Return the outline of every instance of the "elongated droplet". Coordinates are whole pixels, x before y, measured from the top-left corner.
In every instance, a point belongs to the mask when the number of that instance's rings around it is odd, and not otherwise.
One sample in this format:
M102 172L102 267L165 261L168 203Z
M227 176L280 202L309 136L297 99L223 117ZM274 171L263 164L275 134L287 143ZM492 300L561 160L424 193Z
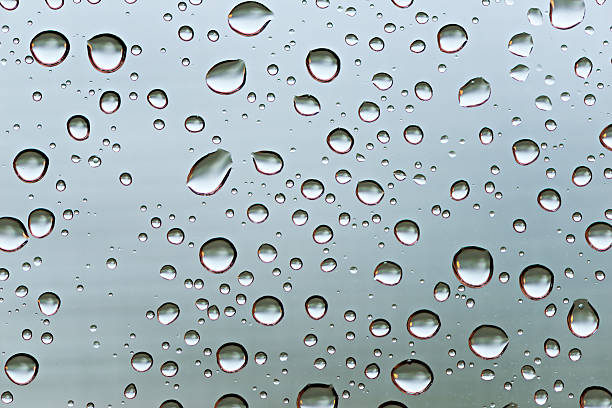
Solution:
M256 168L261 174L270 175L278 174L282 169L284 165L283 159L278 153L270 151L258 151L252 153L253 162Z
M23 247L28 241L29 237L23 224L18 219L11 217L2 217L0 220L0 250L8 252L13 252Z
M329 384L315 384L307 384L299 393L297 397L297 408L338 408L338 395L333 386Z
M33 183L41 180L46 173L49 163L48 157L41 151L34 149L26 149L17 154L13 162L13 168L18 178L27 183Z
M550 0L550 8L549 12L551 24L556 28L561 29L569 29L579 24L583 21L585 14L585 0Z
M460 51L464 47L468 40L467 34L465 30L462 26L455 24L450 24L445 26L440 29L437 36L439 49L443 52L448 53L454 53Z
M247 364L248 358L246 349L241 345L237 343L226 343L219 348L216 355L217 357L217 362L220 368L224 371L230 373L236 372L242 369Z
M330 82L337 76L340 70L340 58L332 51L325 48L319 48L310 51L307 56L306 63L307 70L314 79L320 82Z
M46 209L41 208L32 211L28 218L28 228L32 236L36 238L43 238L49 235L52 231L54 227L55 219L54 215L50 211Z
M124 396L128 399L134 399L137 395L137 389L135 384L133 383L131 383L127 385L124 390Z
M268 24L273 19L273 15L272 11L262 4L254 1L246 1L235 6L230 12L228 16L228 25L236 32L245 36L253 36L263 31Z
M14 383L18 385L26 385L32 382L38 373L39 365L36 359L28 354L20 353L14 355L7 360L4 367L7 377Z
M573 302L572 308L571 307L567 317L567 323L570 330L575 336L582 338L590 337L592 335L597 331L599 324L599 318L598 314L588 301L587 299L578 299Z
M612 407L612 393L607 389L603 387L597 386L593 386L584 389L580 397L580 408L607 408Z
M157 318L160 323L164 325L168 325L174 322L178 317L180 313L179 306L171 302L167 302L160 306L157 310Z
M554 276L551 270L542 265L530 265L522 271L519 277L519 282L521 290L527 297L533 300L539 300L544 298L551 292L554 282Z
M595 222L588 227L585 232L585 238L588 244L594 249L601 252L609 250L612 246L612 225L605 222Z
M592 71L592 67L593 67L591 60L586 57L582 57L575 62L574 69L577 76L581 78L585 79L589 77Z
M306 94L302 95L294 96L294 107L297 112L301 115L306 116L312 116L317 114L320 112L321 108L320 104L317 98L312 95Z
M246 79L246 65L244 61L240 59L236 59L234 60L228 60L220 62L210 68L206 75L206 82L208 87L213 91L219 94L227 95L232 94L238 91L244 86Z
M391 372L391 378L394 385L402 392L413 395L417 395L426 391L431 385L434 379L432 371L426 363L418 360L411 359L409 360L405 360L394 366Z
M214 152L208 154L198 160L192 167L187 177L186 183L188 188L196 194L201 195L213 195L222 187L229 176L232 166L232 160L231 155L227 150L219 149Z
M81 141L85 140L89 137L90 133L90 124L89 120L85 117L81 115L76 115L67 120L67 129L69 134L74 140Z
M38 305L40 310L43 314L47 316L51 316L55 314L59 310L61 302L59 297L55 293L49 292L45 292L39 296L38 301Z
M58 65L64 61L68 55L70 50L70 45L66 37L62 34L56 31L43 31L35 36L30 43L30 51L34 59L40 64L44 66L51 67Z
M475 329L470 336L468 342L470 348L474 354L483 359L494 359L500 357L507 348L509 341L507 334L500 327L489 325L482 325Z
M118 37L115 35L106 33L97 35L88 40L87 45L89 59L94 68L99 71L105 73L111 73L117 71L124 64L127 52L127 48L124 42Z
M470 287L477 288L486 285L491 279L493 272L493 259L489 251L483 248L472 246L468 246L460 249L454 256L452 266L456 277L464 284Z
M491 86L483 77L478 77L470 80L460 88L458 97L460 106L467 107L475 107L483 104L490 98L491 92Z
M202 245L200 249L200 262L206 269L214 273L221 273L230 269L233 265L237 256L237 252L235 246L228 240L224 238L213 238Z

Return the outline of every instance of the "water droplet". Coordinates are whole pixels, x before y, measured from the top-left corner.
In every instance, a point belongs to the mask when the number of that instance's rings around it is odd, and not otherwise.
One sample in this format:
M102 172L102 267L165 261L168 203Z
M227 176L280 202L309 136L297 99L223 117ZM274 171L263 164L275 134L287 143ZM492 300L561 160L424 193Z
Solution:
M237 256L237 251L233 244L228 240L224 238L213 238L202 245L200 249L200 262L206 269L214 273L221 273L230 269L233 265Z
M379 405L379 407L377 408L406 408L408 407L404 404L400 402L394 401L389 401Z
M528 78L529 72L529 68L526 66L522 64L518 64L510 70L510 76L515 80L520 82L524 82Z
M430 84L422 81L423 82L418 82L415 86L414 91L417 98L423 101L430 101L433 96L433 90Z
M144 352L138 352L133 355L131 359L131 364L134 370L141 372L146 372L151 368L153 364L153 360L152 356L148 353Z
M111 73L116 71L122 66L125 61L127 49L125 43L118 37L112 34L105 33L97 35L88 40L87 45L89 59L94 68L99 71L105 73Z
M567 319L567 323L570 330L575 336L582 338L590 337L592 335L597 331L599 324L599 318L598 314L588 301L587 299L578 299L574 301L568 313Z
M39 296L38 301L38 305L40 310L43 314L47 316L51 316L55 314L59 309L61 302L59 297L55 293L49 292L45 292Z
M168 362L165 362L161 365L160 370L161 374L165 377L174 377L178 372L178 366L175 362L171 361L166 361Z
M383 337L390 333L391 329L389 322L383 319L376 319L370 324L369 329L372 335L376 337Z
M219 94L227 95L232 94L238 91L244 86L246 79L246 67L245 62L241 59L236 59L234 60L226 60L218 63L209 69L206 75L206 82L208 87L213 91Z
M539 95L535 100L535 104L538 109L544 111L548 111L552 110L552 102L549 97L544 95Z
M32 236L36 238L43 238L50 234L54 227L55 219L54 215L50 211L46 209L41 208L32 211L28 218L28 228Z
M301 95L295 96L293 101L295 110L301 115L306 116L312 116L317 114L320 112L321 108L320 104L317 98L312 95L305 94Z
M314 200L320 197L324 192L324 186L319 180L310 179L303 182L301 189L302 195L306 198L310 200Z
M359 106L358 110L358 114L361 120L368 123L376 121L380 115L380 109L378 105L372 102L366 101Z
M0 7L4 8L6 10L11 11L16 9L19 5L19 0L0 0Z
M161 305L157 310L157 318L160 323L164 325L168 325L174 322L178 317L180 313L179 305L169 302L168 302Z
M257 170L262 174L267 175L271 175L278 174L282 169L284 165L282 157L278 153L271 151L258 151L252 153L253 162Z
M424 134L422 130L419 126L415 125L408 125L404 130L403 134L406 141L411 144L415 145L419 144L423 140Z
M401 391L408 394L415 395L423 393L430 387L433 382L434 377L432 372L428 365L421 361L412 359L408 360L405 360L394 366L391 372L391 378L394 385Z
M358 183L356 189L356 195L359 200L363 203L367 205L374 205L379 204L385 194L382 188L376 181L372 180L363 180Z
M584 0L550 0L550 8L549 12L551 24L556 28L561 29L569 29L579 24L583 21L585 14L585 4Z
M218 399L213 408L248 408L247 402L240 396L236 394L226 394Z
M574 67L575 72L578 77L585 79L589 77L592 71L593 66L591 60L586 57L582 57L575 62Z
M119 109L121 100L119 94L113 91L106 91L101 95L99 103L100 108L104 113L109 114L115 113Z
M187 177L186 186L197 195L213 195L223 186L230 174L232 166L232 160L231 155L227 150L219 149L202 157L193 165Z
M135 384L133 383L131 383L127 385L124 390L124 396L128 399L134 399L137 395L137 389Z
M306 311L310 318L315 320L319 320L324 317L327 311L328 306L326 301L323 297L317 296L312 296L305 301L305 307Z
M530 8L527 13L528 20L530 24L535 26L539 26L543 24L543 16L542 11L538 8Z
M496 326L488 325L482 325L475 329L470 336L468 342L470 348L474 354L486 360L498 358L503 354L507 347L509 342L507 335L502 329Z
M251 222L258 224L264 222L268 217L269 213L267 208L262 204L252 204L247 210L247 216Z
M189 26L181 26L179 29L178 34L179 38L184 41L190 41L194 38L194 33L193 29Z
M228 25L236 32L245 36L254 36L264 30L273 17L272 11L262 4L254 1L246 1L235 6L230 12L228 16Z
M390 89L393 84L393 80L391 76L389 74L381 72L376 74L372 77L372 82L375 87L382 91L386 91L386 90Z
M270 296L265 296L256 300L253 305L252 314L255 320L259 323L266 326L272 326L278 324L282 319L284 315L284 309L282 303L277 298Z
M200 132L204 129L205 125L204 119L200 116L196 115L192 115L188 117L185 120L184 127L185 125L186 130L192 133L196 133Z
M0 250L7 252L11 252L21 249L28 241L29 237L23 224L18 219L11 217L0 217Z
M330 148L335 152L339 154L344 154L348 153L352 149L354 142L353 136L351 135L349 131L343 128L336 128L329 133L327 137L327 143Z
M157 109L164 109L168 103L168 99L166 94L163 90L159 89L154 89L147 94L147 99L151 106Z
M226 373L233 373L242 369L247 363L248 359L247 352L243 346L237 343L226 343L219 348L216 354L218 366Z
M397 264L393 262L389 261L385 261L378 264L374 271L374 279L378 282L385 285L389 286L393 286L398 284L402 277L402 271L401 267Z
M470 190L468 182L464 180L457 181L451 186L450 193L451 198L456 201L460 201L468 197Z
M427 339L432 337L439 331L441 324L438 315L428 310L420 310L413 313L408 319L407 324L407 328L410 334L419 339Z
M545 341L544 346L544 348L545 352L548 357L553 358L557 357L560 353L560 345L555 339L549 338Z
M597 386L593 386L584 389L580 397L580 408L607 408L612 406L612 393L607 389L603 387Z
M418 225L414 221L408 220L402 220L397 223L394 228L394 232L395 236L399 242L405 245L410 246L416 244L420 236L420 231Z
M588 185L592 179L592 174L591 170L587 167L583 166L579 166L573 171L572 178L572 182L577 186L582 187Z
M34 59L40 64L44 66L51 67L58 65L64 61L68 55L70 50L70 45L66 37L62 34L56 31L52 31L44 31L36 35L30 42L30 51Z
M325 48L319 48L310 51L307 56L306 63L307 70L314 79L320 82L330 82L339 74L340 68L340 58L332 51Z
M183 408L183 405L179 402L175 400L167 400L162 403L159 408Z
M490 98L491 92L491 86L485 79L481 77L471 79L460 88L458 96L460 106L467 107L475 107L484 104Z
M437 301L442 302L446 301L450 296L450 288L447 283L442 282L438 282L434 288L434 297Z
M46 173L49 163L48 157L41 151L34 149L26 149L17 154L13 162L13 168L18 178L27 183L33 183L41 180Z
M546 297L551 292L554 282L554 275L548 268L542 265L530 265L522 271L519 277L519 282L521 290L527 297L533 300L540 300Z
M332 385L328 384L316 384L307 384L299 393L297 397L297 408L338 408L338 395Z
M18 385L26 385L32 382L35 378L38 372L39 366L38 362L35 358L28 354L20 353L12 356L7 360L4 367L7 377L14 383Z
M601 145L607 149L612 151L612 123L605 128L600 132L599 138Z
M541 191L538 195L537 200L540 206L545 210L551 212L555 212L560 208L561 204L561 198L559 194L556 190L550 189L546 189Z
M410 7L413 3L414 0L392 0L393 4L400 8L406 8Z
M443 52L448 53L454 53L460 51L464 47L467 42L468 38L467 34L464 28L459 25L455 24L450 24L445 26L440 29L437 35L439 49Z
M90 124L89 120L85 117L81 115L75 115L70 118L67 122L67 129L70 136L77 141L81 141L85 140L89 137L90 133Z
M532 163L538 158L540 151L538 145L533 141L529 139L523 139L518 141L513 144L512 149L515 161L519 164L524 166Z
M585 238L588 244L594 249L598 251L603 252L609 250L612 245L612 225L605 222L595 222L588 227L585 232Z
M454 256L452 265L455 275L461 282L467 286L475 288L481 287L487 284L491 279L493 272L493 258L488 250L474 246L469 246L460 249Z
M527 57L531 54L533 47L533 38L529 33L523 32L524 33L515 34L510 40L508 44L508 50L513 54L522 57Z

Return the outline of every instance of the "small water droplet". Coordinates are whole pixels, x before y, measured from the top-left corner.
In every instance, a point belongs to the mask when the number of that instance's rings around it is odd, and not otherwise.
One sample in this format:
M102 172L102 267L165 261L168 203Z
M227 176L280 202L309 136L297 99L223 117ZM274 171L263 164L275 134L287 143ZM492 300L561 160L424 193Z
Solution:
M443 52L448 53L454 53L460 51L466 44L468 40L467 34L464 28L459 25L455 24L450 24L445 26L440 29L437 35L439 49Z

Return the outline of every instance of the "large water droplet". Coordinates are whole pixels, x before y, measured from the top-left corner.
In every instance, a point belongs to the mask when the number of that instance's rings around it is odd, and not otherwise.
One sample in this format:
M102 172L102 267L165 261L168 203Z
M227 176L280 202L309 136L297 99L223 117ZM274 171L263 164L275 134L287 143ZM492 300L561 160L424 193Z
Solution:
M588 227L585 232L585 238L588 244L594 249L601 252L606 251L612 246L612 225L605 222L595 222Z
M303 182L301 188L302 195L306 198L310 200L314 200L320 197L324 192L324 186L319 180L310 179Z
M247 363L248 358L246 349L241 345L237 343L226 343L219 348L216 355L217 357L217 362L220 368L224 371L230 373L236 372L242 369Z
M593 65L590 59L586 57L582 57L575 62L574 69L577 76L581 78L585 79L589 77L591 73Z
M340 68L340 58L332 51L325 48L319 48L310 51L307 56L306 63L307 70L314 79L321 82L330 82L339 74Z
M183 408L183 405L179 402L175 400L166 400L161 404L159 408Z
M278 324L282 319L284 315L284 309L282 303L277 298L270 296L264 296L254 302L252 310L252 314L255 320L259 323L266 326L272 326Z
M258 224L264 222L268 218L269 212L267 208L262 204L252 204L247 210L247 216L251 222Z
M470 189L468 182L464 180L459 180L452 184L450 191L450 195L452 199L456 201L460 201L468 197Z
M13 162L13 168L18 178L25 182L30 183L40 181L46 173L49 163L48 157L41 151L34 149L26 149L17 154Z
M348 153L352 149L354 142L353 136L351 135L349 131L343 128L336 128L329 133L327 137L327 143L330 148L335 152L339 154L344 154Z
M424 134L422 128L417 125L408 125L404 130L403 134L406 141L411 144L415 145L419 144L423 140Z
M0 217L0 250L8 252L13 252L23 247L28 241L29 237L23 224L18 219L11 217Z
M32 211L28 218L28 228L32 236L36 238L43 238L50 234L54 227L55 219L54 215L50 211L46 209L41 208Z
M359 200L363 203L367 205L375 205L379 203L382 199L384 195L384 192L382 188L376 181L372 180L363 180L358 183L356 189L356 195Z
M491 86L483 77L478 77L472 79L467 82L460 88L458 96L460 106L467 107L475 107L483 104L490 98L491 92Z
M111 91L106 91L101 95L100 99L99 104L101 111L107 114L111 114L116 112L120 108L121 100L120 96L117 92Z
M509 341L507 334L500 327L489 325L482 325L475 329L470 336L468 342L470 348L474 354L484 359L494 359L500 357L507 348Z
M389 261L385 261L378 264L374 271L374 279L378 282L388 286L392 286L397 285L400 281L402 277L402 271L401 267L397 264L393 262Z
M26 385L32 382L38 373L39 365L36 359L28 354L20 353L14 355L7 360L4 367L7 377L14 383L18 385Z
M432 337L439 331L441 324L438 315L431 311L427 310L420 310L413 313L408 319L407 324L407 328L410 334L420 339L427 339Z
M588 167L584 166L580 166L573 170L572 177L572 181L576 186L583 187L587 185L591 182L592 178L592 172Z
M219 398L215 404L213 408L248 408L248 405L245 399L240 396L236 394L226 394Z
M324 317L327 311L328 306L326 301L323 297L319 296L311 296L306 300L305 304L305 308L308 315L314 320L318 320Z
M317 98L312 95L306 94L295 96L293 101L295 110L301 115L306 116L312 116L317 114L320 112L321 108L320 104Z
M70 45L66 37L62 34L56 31L44 31L36 35L30 42L30 51L34 59L40 64L44 66L51 67L58 65L65 60L69 53Z
M601 145L607 149L612 151L612 123L605 128L600 132L599 138Z
M459 25L455 24L450 24L445 26L440 29L437 36L439 49L443 52L448 53L454 53L460 51L464 47L467 42L468 38L467 34L464 28Z
M271 151L258 151L252 153L253 162L257 170L261 173L267 175L271 175L278 174L282 169L284 164L282 157L278 153Z
M580 397L580 408L608 408L612 407L612 393L607 389L603 387L597 386L593 386L584 389Z
M523 139L514 143L512 147L513 154L516 162L521 165L528 165L534 162L538 158L540 151L538 145L533 141L529 139Z
M157 109L164 109L168 104L168 99L166 94L164 90L158 89L154 89L147 94L147 99L151 106Z
M152 367L153 363L153 358L149 353L145 352L138 352L133 355L131 359L131 364L134 370L141 372L146 372Z
M386 90L390 89L393 84L393 79L389 74L381 72L381 73L374 74L372 78L372 82L375 87L382 91L386 91Z
M227 95L232 94L238 91L244 86L246 79L246 67L245 62L241 59L236 59L234 60L226 60L218 63L209 69L206 75L206 82L208 87L213 91L219 94Z
M489 251L483 248L473 246L469 246L460 249L454 256L452 265L455 275L461 282L467 286L475 288L481 287L487 284L491 279L493 272L493 259Z
M376 121L380 115L380 109L378 105L374 103L369 101L365 101L359 106L358 110L358 114L361 120L368 123Z
M582 338L590 337L592 335L597 331L599 324L599 318L598 314L588 301L587 299L578 299L574 301L568 313L567 319L567 323L570 330L575 336Z
M89 137L90 133L90 124L89 120L85 117L81 115L75 115L68 119L67 124L67 129L70 136L77 141L81 141L85 140Z
M232 160L231 155L227 150L219 149L214 152L208 154L199 159L192 167L187 177L186 185L190 190L199 195L213 195L223 186L229 176L232 166Z
M434 377L432 372L428 365L422 361L410 359L411 360L405 360L394 366L391 372L391 378L394 385L401 391L408 394L415 395L423 393L430 387L433 382Z
M89 59L94 68L103 73L111 73L117 71L124 64L127 50L125 43L118 37L115 35L106 33L97 35L88 40L87 45Z
M237 251L233 244L228 240L224 238L213 238L202 245L200 249L200 263L208 270L215 273L221 273L230 269L233 265L237 256Z
M157 318L160 323L164 325L168 325L174 322L178 317L180 313L179 306L174 303L168 302L161 305L157 310Z
M0 7L1 7L6 10L11 11L16 9L19 5L19 0L0 0Z
M540 206L545 210L551 212L555 212L560 208L561 204L561 198L559 194L556 190L552 189L543 189L538 195L537 200Z
M379 405L379 407L377 408L408 408L406 405L400 402L394 401L389 401Z
M230 27L236 32L245 36L254 36L264 30L273 17L272 11L262 4L254 1L246 1L235 6L230 12L228 16L228 22Z
M522 292L528 297L533 300L539 300L544 298L551 292L554 282L554 275L548 268L542 265L530 265L522 271L519 277L519 282Z
M533 47L533 38L529 33L523 32L524 33L515 34L510 40L508 44L508 50L513 54L522 57L527 57L531 54Z
M51 316L55 314L59 310L61 302L59 297L55 293L49 292L45 292L39 296L38 301L38 305L40 310L43 314L47 316Z
M297 408L338 408L338 395L332 385L328 384L308 384L300 391L297 397Z
M410 246L415 244L418 240L420 235L420 231L418 225L414 221L408 220L402 220L397 223L394 228L394 233L399 242L405 245Z
M556 28L561 29L569 29L579 24L583 21L585 14L585 4L584 0L550 0L550 8L549 12L551 24Z

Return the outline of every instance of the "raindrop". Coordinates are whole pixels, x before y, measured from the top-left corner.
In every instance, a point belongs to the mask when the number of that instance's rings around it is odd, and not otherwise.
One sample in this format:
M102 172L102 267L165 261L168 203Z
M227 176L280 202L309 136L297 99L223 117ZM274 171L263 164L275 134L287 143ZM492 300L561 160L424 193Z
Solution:
M369 327L369 329L372 335L376 337L383 337L390 333L391 329L389 322L383 319L379 319L372 321L372 322Z
M585 79L589 77L592 71L593 66L591 60L586 57L582 57L575 62L574 67L575 72L578 77Z
M327 311L328 306L326 301L323 297L319 296L312 296L306 300L305 305L306 312L310 318L315 320L319 320L324 317Z
M540 300L546 297L552 290L554 282L554 275L548 268L542 265L530 265L522 271L519 277L519 282L521 290L527 297L533 300Z
M34 149L26 149L17 154L13 161L13 168L18 178L27 183L33 183L41 180L46 173L49 163L48 157L41 151Z
M512 147L512 151L514 156L515 161L519 164L524 166L532 163L538 158L540 151L538 146L533 140L527 139L523 139L514 143Z
M527 78L529 74L529 68L526 66L522 64L518 64L510 70L510 77L517 81L522 82L526 81Z
M234 60L226 60L218 63L209 69L206 75L206 82L208 87L213 91L219 94L227 95L232 94L238 91L244 86L246 79L246 67L245 62L241 59L236 59Z
M230 241L224 238L213 238L202 245L200 249L200 262L206 269L214 273L221 273L230 269L233 265L236 259L237 255L236 249Z
M421 339L427 339L432 337L439 331L441 324L438 315L428 310L420 310L415 312L408 318L407 325L408 332L415 337Z
M590 386L592 387L585 388L581 394L580 399L580 408L607 408L612 406L612 394L608 389L598 386Z
M572 178L572 182L577 186L582 187L588 185L592 179L592 174L591 170L587 167L583 166L579 166L573 171Z
M59 310L61 302L59 297L55 293L49 292L45 292L39 296L38 301L38 306L40 310L43 314L47 316L51 316L55 314Z
M34 59L40 64L44 66L51 67L55 66L63 62L69 54L70 49L70 45L66 37L62 34L56 31L43 31L35 36L30 43L30 51Z
M379 204L385 194L382 188L376 181L372 180L363 180L358 183L356 189L356 195L359 200L363 203L367 205L374 205Z
M336 78L340 70L340 58L332 51L325 48L319 48L310 51L307 56L306 63L307 70L314 79L320 82L329 82Z
M70 136L77 141L81 141L85 140L89 137L90 133L90 124L89 120L85 117L81 115L76 115L67 120L67 129Z
M168 103L168 99L166 94L163 90L159 89L154 89L147 94L147 99L151 106L157 109L164 109Z
M247 210L247 216L251 222L258 224L264 222L268 217L269 213L267 208L262 204L252 204Z
M28 354L21 353L11 356L6 362L4 368L7 377L14 383L18 385L26 385L32 382L38 373L39 365L36 359Z
M461 87L458 94L459 104L464 107L475 107L483 104L490 98L491 92L491 86L483 77L478 77L470 80Z
M560 208L561 204L561 198L558 192L552 189L543 189L538 195L537 200L540 206L545 210L549 212L555 212Z
M380 115L380 109L378 105L372 102L366 101L359 106L358 110L358 114L361 120L368 123L376 121Z
M247 363L248 359L247 352L243 346L237 343L226 343L219 348L216 354L218 366L226 373L233 373L242 369Z
M460 249L454 256L452 265L455 275L461 282L467 286L475 288L481 287L487 284L491 279L493 272L493 258L488 250L474 246L469 246Z
M434 297L437 301L442 302L446 301L450 296L450 288L447 283L442 282L438 282L434 288Z
M267 175L271 175L278 174L282 169L284 165L282 157L278 153L271 151L258 151L252 153L252 158L256 169L262 174Z
M508 50L513 54L522 57L527 57L531 54L533 47L533 38L529 33L523 32L524 33L515 34L510 40L508 44Z
M304 116L312 116L317 114L320 112L321 108L320 104L317 98L312 95L306 94L302 95L294 96L293 103L294 101L294 107L297 113Z
M133 369L139 372L145 372L149 370L153 364L153 360L152 356L148 353L144 352L138 352L133 355L131 359L131 364Z
M415 395L423 393L430 387L433 382L434 377L432 372L428 365L423 362L418 360L411 359L409 360L405 360L394 366L391 372L391 378L394 385L401 391L408 394Z
M429 101L433 96L433 90L430 84L422 81L417 83L414 88L415 96L416 94L417 98L423 101Z
M386 91L386 90L390 89L393 84L393 80L391 76L389 74L381 72L376 74L372 77L372 82L375 87L382 91Z
M353 136L351 135L349 131L343 128L336 128L329 133L327 137L327 143L330 148L335 152L339 154L344 154L348 153L352 149L354 142Z
M137 389L134 383L131 383L127 385L124 390L124 396L128 399L134 399L137 395Z
M439 49L443 52L448 53L454 53L460 51L464 47L467 42L468 38L467 34L464 28L459 25L455 24L450 24L445 26L440 29L437 35Z
M496 326L488 325L482 325L475 329L470 336L468 342L470 348L474 354L486 360L498 358L503 354L507 347L509 342L507 335L502 329Z
M393 262L389 261L385 261L378 264L374 271L374 279L378 282L385 285L389 286L393 286L398 284L402 277L402 271L401 267L397 264Z
M538 109L544 111L548 111L552 110L552 102L549 97L544 95L539 95L535 100L535 104Z
M49 235L52 231L54 227L55 219L54 215L50 211L46 209L41 208L32 211L28 218L28 228L32 236L36 238L43 238Z
M403 134L406 141L411 144L415 145L419 144L423 140L424 134L422 130L419 126L415 125L408 125L404 130Z
M582 338L590 337L592 335L597 331L599 324L599 317L596 311L586 299L578 299L573 302L572 308L571 307L567 317L567 323L570 330L575 336Z
M600 132L599 138L601 145L607 149L612 151L612 123L605 128Z
M265 296L256 300L253 305L252 314L255 320L259 323L265 326L273 326L279 323L282 319L284 315L284 309L282 303L277 298L270 296Z
M410 246L415 244L419 239L420 235L420 231L418 225L414 221L408 220L402 220L397 223L394 228L394 234L398 241L404 245Z
M191 132L192 133L196 133L200 132L204 129L205 125L204 119L200 116L196 115L191 115L185 119L184 125L187 131Z
M585 238L588 244L594 249L598 251L603 252L609 250L612 245L612 225L605 222L595 222L588 227L585 232Z
M230 12L228 16L228 22L230 27L236 32L245 36L254 36L264 30L273 17L272 11L262 4L254 1L246 1L235 6Z
M585 4L584 0L550 0L550 8L549 12L551 24L556 28L561 29L569 29L579 24L583 21L585 14Z
M310 200L314 200L320 197L324 192L324 186L319 180L310 179L303 182L301 189L302 195L306 198Z
M18 219L11 217L0 217L0 250L7 252L11 252L21 249L28 241L29 237L23 224Z
M451 186L450 193L451 198L456 201L460 201L468 197L470 191L469 184L464 180L457 181Z
M157 310L157 318L160 323L164 325L168 325L174 322L178 317L180 313L179 306L171 302L167 302L160 306Z
M240 396L236 394L226 394L219 398L215 404L213 408L248 408L247 402Z
M548 357L553 358L557 357L560 353L560 345L555 339L549 338L545 341L544 346L544 348L545 352Z
M223 186L230 174L232 166L232 160L231 155L227 150L219 149L202 157L194 164L188 174L186 184L188 188L196 194L201 195L213 195Z
M338 395L332 385L326 384L315 384L307 384L299 393L297 397L297 408L338 408Z
M94 68L103 73L111 73L116 71L122 66L125 61L127 48L124 42L118 37L112 34L99 34L88 40L87 45L89 59Z
M6 10L10 11L14 10L18 7L19 3L19 0L0 0L0 7L4 8Z
M101 95L99 103L100 108L104 113L109 114L115 113L119 109L121 101L120 97L118 93L113 91L106 91Z

